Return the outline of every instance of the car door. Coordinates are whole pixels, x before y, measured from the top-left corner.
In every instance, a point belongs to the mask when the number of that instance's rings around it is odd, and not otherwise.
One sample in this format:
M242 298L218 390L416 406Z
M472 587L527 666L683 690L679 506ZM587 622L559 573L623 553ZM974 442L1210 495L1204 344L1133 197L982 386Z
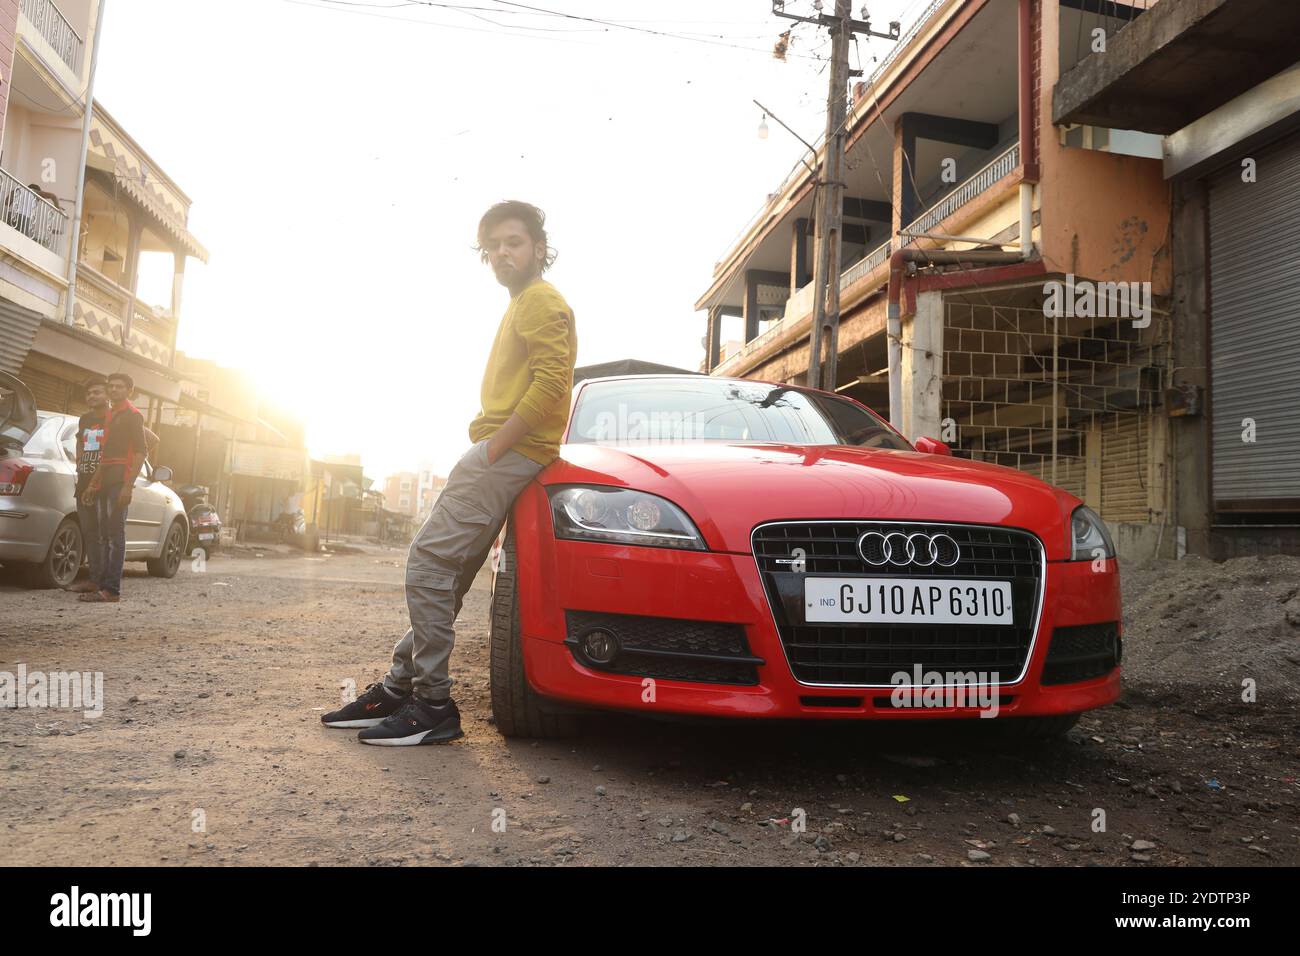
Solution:
M152 555L160 550L166 499L148 477L152 472L152 465L146 461L135 483L126 523L127 552L133 556Z

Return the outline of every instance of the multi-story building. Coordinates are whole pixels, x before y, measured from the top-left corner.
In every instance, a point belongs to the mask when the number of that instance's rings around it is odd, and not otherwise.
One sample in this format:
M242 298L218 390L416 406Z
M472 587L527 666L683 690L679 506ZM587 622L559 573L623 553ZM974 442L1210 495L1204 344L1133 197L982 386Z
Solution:
M0 95L4 104L3 139L0 148L0 367L17 374L33 391L41 408L72 411L80 408L81 384L89 373L128 372L137 384L139 404L151 425L159 422L164 403L178 403L182 381L173 366L185 263L190 256L206 260L206 251L187 228L190 199L99 103L90 101L101 0L0 0ZM173 278L161 304L146 303L139 295L141 252L170 254ZM80 219L74 221L81 195Z
M402 472L387 476L384 481L383 493L384 507L389 511L411 517L416 516L419 505L419 475L412 472Z
M418 522L422 522L428 517L447 482L447 478L435 474L430 465L422 462L418 476L418 483L417 508L415 514Z
M1163 136L1163 188L1172 199L1168 231L1173 273L1173 322L1168 333L1169 479L1178 547L1219 557L1266 551L1300 552L1300 319L1300 47L1300 4L1255 0L1163 0L1113 36L1106 52L1088 55L1056 85L1052 102L1052 122L1092 128L1121 127Z
M1123 73L1117 46L1178 4L1160 0L933 0L871 74L853 86L847 123L839 278L841 303L834 388L886 413L907 437L940 437L958 454L1023 469L1077 494L1110 521L1127 556L1171 550L1178 535L1167 388L1188 380L1170 345L1181 327L1195 316L1175 316L1171 210L1160 129L1123 111L1063 114L1052 105L1063 79L1094 58ZM815 177L800 162L715 268L713 280L696 305L707 312L704 372L790 383L807 382L813 307ZM1156 70L1131 86L1138 100L1199 95L1174 90ZM723 360L721 343L741 339ZM1221 73L1200 70L1204 87ZM1278 30L1270 49L1294 34ZM1255 60L1237 55L1239 70ZM1232 5L1199 1L1188 7Z

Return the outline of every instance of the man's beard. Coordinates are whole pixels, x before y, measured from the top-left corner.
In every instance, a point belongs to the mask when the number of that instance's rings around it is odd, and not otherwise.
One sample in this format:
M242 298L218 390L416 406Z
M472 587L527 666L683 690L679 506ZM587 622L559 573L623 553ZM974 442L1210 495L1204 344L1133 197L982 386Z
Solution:
M526 272L512 268L503 271L494 267L494 274L500 284L507 287L524 283L530 281L538 275L538 271L535 266Z

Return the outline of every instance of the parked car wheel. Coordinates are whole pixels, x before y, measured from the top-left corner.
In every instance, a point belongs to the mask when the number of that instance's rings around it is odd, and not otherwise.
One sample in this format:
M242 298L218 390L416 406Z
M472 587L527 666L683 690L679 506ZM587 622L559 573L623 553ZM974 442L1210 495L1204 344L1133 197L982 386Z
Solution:
M150 575L157 577L170 578L174 577L179 567L187 534L182 522L178 519L174 521L169 530L163 546L162 554L158 559L147 559L147 565Z
M577 731L577 719L572 715L549 713L540 708L540 698L528 684L523 656L518 606L514 531L510 528L501 550L501 567L495 575L491 608L490 643L490 676L492 709L497 728L505 737L552 738L572 736Z
M44 589L53 588L65 588L74 582L80 569L84 553L83 540L79 525L74 518L69 517L59 524L53 537L46 558L40 563L28 565L26 579L31 587Z

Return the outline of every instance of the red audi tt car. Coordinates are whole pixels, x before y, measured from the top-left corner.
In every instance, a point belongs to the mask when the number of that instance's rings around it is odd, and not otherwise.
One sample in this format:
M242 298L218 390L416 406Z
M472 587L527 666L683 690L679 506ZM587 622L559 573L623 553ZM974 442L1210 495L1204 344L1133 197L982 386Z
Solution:
M1017 470L952 457L944 444L924 437L913 446L866 407L843 396L808 388L698 375L616 375L579 383L560 456L519 497L497 559L491 621L492 704L496 723L506 736L550 736L571 732L575 708L743 718L899 720L992 716L1019 736L1061 735L1086 710L1111 703L1120 695L1120 586L1113 545L1103 521L1074 496Z

